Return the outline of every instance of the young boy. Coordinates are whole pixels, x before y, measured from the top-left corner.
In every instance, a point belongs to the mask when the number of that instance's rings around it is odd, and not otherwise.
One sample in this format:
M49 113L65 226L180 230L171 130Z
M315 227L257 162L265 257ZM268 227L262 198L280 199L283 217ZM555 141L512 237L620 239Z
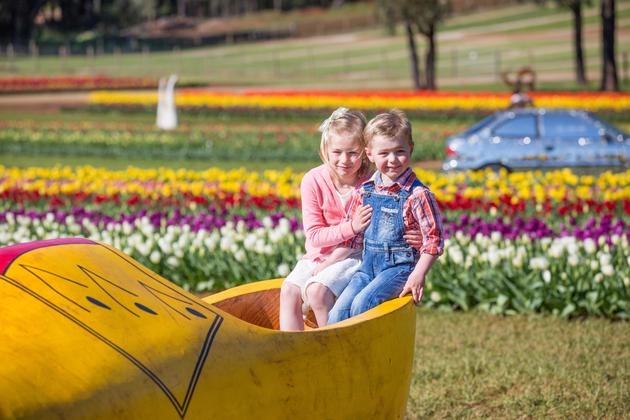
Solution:
M372 220L363 235L359 234L355 240L363 242L363 261L357 272L353 275L348 285L339 297L329 314L328 323L338 322L366 311L387 300L411 293L416 304L422 299L426 275L435 260L443 253L444 243L442 224L438 207L433 194L418 179L409 165L414 145L410 122L402 111L394 109L389 112L377 115L365 127L366 152L369 160L375 164L377 171L371 179L363 184L359 192L361 199L354 202L372 206ZM421 246L415 247L409 246L405 240L405 233L419 229L422 234Z

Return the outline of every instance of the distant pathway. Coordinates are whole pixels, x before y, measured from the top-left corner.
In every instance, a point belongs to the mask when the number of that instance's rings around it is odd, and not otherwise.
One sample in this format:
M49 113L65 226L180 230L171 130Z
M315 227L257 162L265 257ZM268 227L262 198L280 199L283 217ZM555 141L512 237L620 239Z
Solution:
M64 107L86 106L88 103L89 92L49 92L45 93L14 94L6 95L0 95L0 110L57 110Z

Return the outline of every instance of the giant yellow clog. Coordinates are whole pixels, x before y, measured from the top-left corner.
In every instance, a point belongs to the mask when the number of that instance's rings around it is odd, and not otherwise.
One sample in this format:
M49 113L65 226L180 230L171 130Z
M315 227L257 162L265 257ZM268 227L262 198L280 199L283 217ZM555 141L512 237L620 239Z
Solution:
M357 317L320 329L290 333L277 331L277 313L280 279L253 283L201 299L172 284L119 251L104 244L78 238L36 242L0 248L0 418L127 419L396 419L404 416L409 387L414 345L415 312L409 298L395 299Z

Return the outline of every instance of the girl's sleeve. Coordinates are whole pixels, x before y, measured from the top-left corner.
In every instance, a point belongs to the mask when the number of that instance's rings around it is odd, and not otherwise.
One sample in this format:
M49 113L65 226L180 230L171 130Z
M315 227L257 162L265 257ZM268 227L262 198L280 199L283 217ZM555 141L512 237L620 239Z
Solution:
M330 226L325 219L321 199L322 192L312 175L307 173L304 177L301 184L302 210L303 225L306 239L313 246L319 248L337 245L354 237L355 235L352 229L351 221L344 221L337 225Z

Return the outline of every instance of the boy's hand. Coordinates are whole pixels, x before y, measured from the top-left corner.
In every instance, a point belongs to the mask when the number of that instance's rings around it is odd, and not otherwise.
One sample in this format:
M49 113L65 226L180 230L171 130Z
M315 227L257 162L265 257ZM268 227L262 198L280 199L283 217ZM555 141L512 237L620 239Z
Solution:
M404 240L411 246L417 249L423 246L423 239L421 230L417 230L413 229L415 230L410 230L403 235Z
M372 213L372 209L370 205L363 205L359 207L352 218L351 226L355 234L358 234L362 232L369 226L371 219Z
M412 294L413 300L416 305L419 304L423 296L425 279L423 275L420 275L412 271L399 297L402 297L410 293Z

